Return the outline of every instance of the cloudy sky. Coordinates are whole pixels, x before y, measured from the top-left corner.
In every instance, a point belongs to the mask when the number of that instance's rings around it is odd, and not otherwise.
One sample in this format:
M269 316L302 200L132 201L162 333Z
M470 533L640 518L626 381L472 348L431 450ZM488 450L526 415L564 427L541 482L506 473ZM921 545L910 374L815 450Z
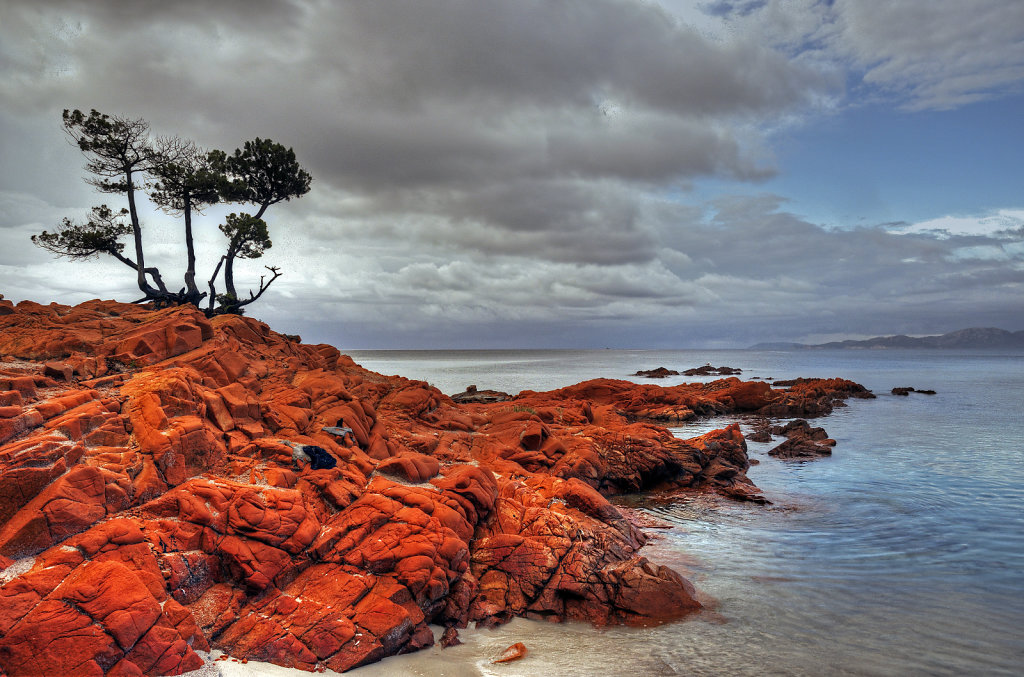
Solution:
M580 347L742 347L758 341L817 341L895 333L930 334L972 326L1024 329L1024 7L1020 0L356 0L4 1L0 4L0 293L13 300L72 303L92 298L135 299L134 273L115 261L62 262L30 244L29 236L117 197L97 194L82 181L83 158L62 133L59 114L68 107L146 118L156 134L176 134L228 152L256 135L290 145L314 179L310 194L267 212L274 246L261 261L241 261L240 287L256 284L263 264L280 266L285 274L249 312L280 330L347 348ZM169 281L183 275L182 223L149 207L143 213L147 256ZM198 219L201 280L207 279L225 244L216 226L232 208L213 207Z

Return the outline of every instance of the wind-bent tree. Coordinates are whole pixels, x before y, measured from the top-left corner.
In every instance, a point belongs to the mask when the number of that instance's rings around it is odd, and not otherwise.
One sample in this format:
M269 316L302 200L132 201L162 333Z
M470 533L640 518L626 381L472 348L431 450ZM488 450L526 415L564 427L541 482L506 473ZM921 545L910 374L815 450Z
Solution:
M221 195L225 201L251 203L257 207L256 214L231 214L220 229L229 239L227 250L210 281L211 302L215 295L214 280L223 263L225 294L217 298L229 312L239 312L241 307L255 301L280 274L276 268L267 268L273 275L267 282L261 277L259 290L244 300L238 297L234 282L234 263L236 258L259 258L272 244L262 217L269 207L280 202L300 197L309 191L311 177L297 162L293 150L270 140L257 137L229 156L219 151L210 152L211 164L223 172L227 179L222 186Z
M87 158L85 169L95 176L85 180L102 192L123 194L127 197L131 231L134 240L135 260L131 265L136 271L138 288L145 294L143 300L162 300L169 295L156 269L146 269L142 240L142 234L136 203L137 180L142 179L158 160L149 138L149 124L143 120L104 115L93 109L88 115L77 109L63 111L63 123L65 131ZM74 232L64 223L65 237L74 240ZM155 289L147 279L147 274L154 279ZM77 257L69 251L62 255ZM82 228L89 228L91 221Z
M116 212L105 205L93 208L91 217L83 224L65 218L55 232L45 231L31 238L35 244L61 257L84 259L106 253L136 271L138 285L144 296L136 302L154 301L159 305L190 303L198 307L207 292L200 292L196 283L196 259L192 216L219 201L250 203L257 207L257 214L231 214L219 228L229 238L226 253L220 257L209 283L208 315L242 312L242 308L258 299L281 274L277 267L267 267L272 277L261 276L258 291L240 300L234 286L234 260L259 258L272 245L266 222L261 218L271 205L299 197L309 191L311 176L296 162L294 151L270 140L254 139L230 155L218 150L205 151L190 141L174 137L151 140L147 122L92 112L64 110L63 121L66 132L87 157L86 170L93 175L85 180L103 192L125 194L129 207ZM156 267L146 267L136 199L139 187L148 189L151 200L165 212L183 217L186 260L183 289L170 293ZM133 236L135 259L125 255L121 237ZM214 284L223 267L225 293L217 295Z
M211 302L210 309L214 309L213 300L218 300L225 312L240 312L242 307L256 301L280 275L278 267L266 267L272 275L270 279L265 281L265 276L261 276L259 288L255 295L251 291L248 299L243 300L238 298L235 290L232 272L235 258L251 259L260 258L272 245L265 221L250 215L231 213L219 228L229 240L227 252L219 261L209 282ZM215 279L224 264L226 294L217 296L215 289Z

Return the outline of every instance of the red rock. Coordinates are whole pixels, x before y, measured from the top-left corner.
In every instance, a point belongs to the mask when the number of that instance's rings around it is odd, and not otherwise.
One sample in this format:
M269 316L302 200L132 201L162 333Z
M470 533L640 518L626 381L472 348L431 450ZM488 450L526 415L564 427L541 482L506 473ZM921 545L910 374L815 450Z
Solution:
M397 456L388 458L376 466L379 472L395 476L413 483L421 483L437 475L440 469L440 464L434 457L414 452L404 452Z
M22 407L23 403L23 399L20 392L15 390L4 390L0 392L0 405L5 407L10 406Z
M30 376L0 376L0 390L7 391L17 391L22 397L29 398L34 398L36 394L36 380Z
M793 381L785 391L732 378L668 387L600 379L546 393L455 402L424 382L369 373L330 346L306 346L250 318L222 316L209 321L192 307L161 309L92 300L78 306L0 303L0 353L10 357L0 372L0 569L25 561L30 567L0 586L0 676L51 674L174 675L202 665L193 649L219 648L242 660L257 659L306 670L344 670L434 643L431 623L449 626L441 643L457 642L456 626L497 624L516 616L644 625L670 621L700 608L687 581L641 556L644 535L606 497L659 486L718 493L742 500L765 500L745 475L750 462L737 425L684 442L656 423L732 412L819 415L849 397L870 396L858 385L837 379ZM283 441L322 447L338 461L337 468L298 467ZM323 430L339 424L353 430L342 439ZM815 444L828 444L827 434L813 434Z
M440 643L443 648L448 648L452 646L456 646L462 644L462 642L459 637L457 628L453 626L449 626L444 631L441 638Z
M0 528L0 554L10 557L19 557L32 555L59 542L68 536L84 530L106 515L104 477L99 467L79 466L60 478L34 498Z
M520 642L517 642L504 650L500 656L490 661L495 664L509 662L521 659L527 655L528 651L524 644Z

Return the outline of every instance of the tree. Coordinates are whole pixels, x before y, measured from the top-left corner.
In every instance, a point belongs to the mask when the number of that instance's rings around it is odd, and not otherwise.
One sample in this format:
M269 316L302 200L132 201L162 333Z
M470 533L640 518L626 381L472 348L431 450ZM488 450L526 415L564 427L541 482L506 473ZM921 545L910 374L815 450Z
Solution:
M86 156L87 182L102 192L125 194L129 206L116 212L106 205L94 207L90 218L82 224L64 218L57 230L32 236L33 243L61 257L84 259L106 253L136 271L137 283L144 296L136 302L152 301L160 305L188 303L198 306L208 293L199 291L196 281L196 258L193 229L193 214L201 214L204 208L221 201L252 203L258 208L255 215L232 213L219 228L229 238L226 253L220 257L209 283L208 315L242 312L241 308L257 300L281 274L277 267L267 267L272 277L261 276L259 290L243 300L237 297L234 280L235 259L257 259L272 246L266 222L261 218L271 205L299 197L309 191L311 177L296 161L294 151L270 140L254 139L230 155L221 150L206 151L192 142L176 137L150 138L149 125L144 120L105 115L93 110L87 115L78 110L63 112L64 130ZM136 203L139 187L147 189L152 202L165 212L184 218L185 261L184 286L179 292L169 292L158 269L145 265L142 232ZM125 255L121 237L132 235L135 259ZM216 294L215 281L223 268L225 294Z
M159 140L158 161L151 171L155 178L150 195L151 200L166 212L183 216L186 251L186 271L184 275L185 287L182 301L198 305L206 294L200 292L196 283L196 261L192 223L192 212L201 213L204 207L217 203L220 199L219 188L223 186L225 178L213 166L208 153L190 141L172 137Z
M229 239L228 249L218 264L217 271L223 263L225 292L223 304L234 308L234 312L259 298L265 290L262 276L259 291L244 302L238 298L234 283L234 263L236 258L259 258L271 245L264 222L261 218L269 207L280 202L300 197L309 191L311 177L297 162L293 150L270 140L258 138L245 142L243 149L237 149L230 156L218 151L210 153L211 163L227 177L221 189L221 195L226 201L251 203L258 207L256 215L232 214L220 228ZM267 286L279 276L276 270L268 268L273 274ZM210 280L211 302L215 294L213 280Z
M88 159L84 169L96 176L85 180L101 192L125 194L128 202L128 212L136 257L131 266L136 270L138 287L145 295L144 300L159 300L168 294L157 272L154 276L145 266L141 227L136 206L136 179L152 169L158 159L150 141L148 123L141 119L133 119L102 114L94 109L87 115L77 109L73 111L63 110L63 129ZM152 276L156 289L147 280L147 273ZM67 230L66 237L72 237L71 232Z
M228 238L229 242L227 252L220 260L209 283L210 291L210 311L214 311L214 301L219 302L223 312L239 313L243 307L257 300L280 275L278 267L266 267L272 274L271 278L264 283L265 276L261 276L259 290L254 294L250 291L249 299L242 300L238 298L230 271L235 258L252 259L262 257L263 253L272 246L267 226L263 220L247 214L239 214L231 213L219 228ZM218 296L215 290L215 280L222 265L226 265L225 270L225 281L226 293Z

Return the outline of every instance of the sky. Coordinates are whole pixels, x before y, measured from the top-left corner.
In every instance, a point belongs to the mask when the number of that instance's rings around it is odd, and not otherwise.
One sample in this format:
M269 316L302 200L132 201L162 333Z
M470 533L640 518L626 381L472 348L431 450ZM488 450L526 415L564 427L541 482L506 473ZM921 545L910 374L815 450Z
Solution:
M135 300L134 272L114 260L66 261L32 245L30 235L85 216L95 204L125 205L83 183L85 158L63 133L60 111L74 108L145 119L157 135L177 135L228 152L257 136L290 146L314 179L308 195L267 210L273 246L262 259L238 262L239 291L256 287L264 265L280 266L283 276L247 311L280 331L345 348L735 348L766 341L814 342L892 334L931 335L976 325L1024 330L1024 4L1016 0L382 0L375 2L308 0L55 1L0 1L0 294L14 301L76 303L94 298ZM144 201L141 205L147 262L176 282L184 273L183 224ZM237 205L215 205L196 218L200 281L207 279L227 244L216 227Z

